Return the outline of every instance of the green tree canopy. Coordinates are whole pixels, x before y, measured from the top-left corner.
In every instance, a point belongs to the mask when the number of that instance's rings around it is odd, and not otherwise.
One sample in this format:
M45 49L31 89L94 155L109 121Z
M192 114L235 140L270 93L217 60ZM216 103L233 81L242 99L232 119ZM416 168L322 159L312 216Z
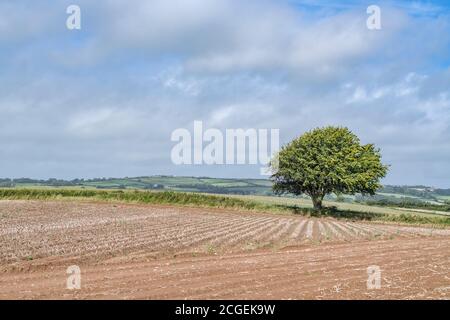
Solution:
M344 194L353 194L357 193L373 195L381 186L379 181L387 174L388 166L382 164L380 152L373 144L361 145L359 138L347 128L330 126L312 130L295 139L288 144L283 146L271 164L274 174L270 177L274 183L273 188L277 194L288 193L296 195L306 194L311 197L315 209L321 210L324 196L331 193Z

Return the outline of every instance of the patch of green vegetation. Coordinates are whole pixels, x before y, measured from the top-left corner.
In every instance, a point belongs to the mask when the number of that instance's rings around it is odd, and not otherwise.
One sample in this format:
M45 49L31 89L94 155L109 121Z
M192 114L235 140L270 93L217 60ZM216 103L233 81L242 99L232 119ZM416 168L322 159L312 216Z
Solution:
M242 179L220 178L196 177L156 176L150 176L148 177L103 178L89 179L82 179L64 180L54 179L40 180L24 178L16 179L0 179L0 188L56 188L99 189L113 189L126 190L130 189L151 190L163 190L174 191L197 192L219 194L236 194L259 195L272 195L272 185L270 181L266 179Z
M415 224L428 224L445 225L450 226L450 217L433 217L420 215L408 214L401 214L399 215L389 215L383 218L384 221L397 222Z
M60 189L0 189L0 199L4 199L17 200L21 199L30 200L48 200L65 198L69 199L74 198L117 201L156 204L165 204L190 206L223 208L265 211L278 209L282 210L284 208L279 205L266 204L224 196L209 195L197 193L189 193L169 191L147 191L99 190Z
M364 201L356 200L367 205L379 206L388 207L394 207L416 209L420 209L450 212L450 203L446 202L442 203L433 203L420 200L420 199L404 197L390 197L392 198L370 199Z
M216 247L214 245L210 244L207 246L207 250L206 250L208 254L216 254L217 252Z

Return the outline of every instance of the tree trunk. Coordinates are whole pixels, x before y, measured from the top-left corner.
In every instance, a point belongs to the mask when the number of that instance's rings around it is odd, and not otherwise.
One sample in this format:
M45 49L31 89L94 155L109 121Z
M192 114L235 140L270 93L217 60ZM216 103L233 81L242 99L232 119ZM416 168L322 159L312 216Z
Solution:
M322 202L323 198L322 196L314 195L316 196L312 196L313 205L314 209L320 212L322 209Z

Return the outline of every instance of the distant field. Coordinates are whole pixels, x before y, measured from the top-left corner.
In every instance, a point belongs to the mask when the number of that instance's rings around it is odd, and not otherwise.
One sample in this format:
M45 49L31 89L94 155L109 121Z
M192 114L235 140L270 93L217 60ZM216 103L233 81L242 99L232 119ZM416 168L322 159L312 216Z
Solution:
M0 179L0 187L31 188L45 188L98 189L139 190L159 190L193 192L219 194L273 196L271 180L265 179L242 179L198 177L156 176L150 176L146 177L106 178L84 180L86 179L62 180L55 179L41 180L36 180L24 178L20 179ZM377 202L381 201L390 206L402 206L405 200L409 206L413 203L426 205L443 205L446 201L450 201L450 189L438 189L422 186L391 186L387 185L380 189L374 197L364 197L360 195L341 195L340 200L350 203L355 202ZM332 201L338 199L336 195L331 195L326 198ZM435 207L433 210L438 211Z

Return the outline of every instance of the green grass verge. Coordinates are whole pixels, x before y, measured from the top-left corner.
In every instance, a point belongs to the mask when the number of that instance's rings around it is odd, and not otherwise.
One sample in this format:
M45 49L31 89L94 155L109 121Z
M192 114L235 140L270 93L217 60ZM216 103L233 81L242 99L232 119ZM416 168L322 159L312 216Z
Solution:
M408 213L394 214L375 212L366 212L336 209L336 207L328 207L319 213L309 208L300 207L296 205L256 201L234 197L226 196L168 191L142 191L104 190L57 189L9 189L0 189L0 199L9 200L46 200L69 199L88 199L93 200L126 202L150 204L161 204L185 206L234 209L237 210L256 211L276 213L297 214L313 216L328 216L340 219L380 221L441 226L450 226L450 217L430 216L417 215Z
M238 199L225 196L208 195L196 193L192 193L169 191L140 191L136 190L132 191L114 190L86 190L64 189L0 189L0 199L11 200L42 200L71 199L85 199L115 201L154 204L168 204L190 206L224 208L250 210L273 210L277 208L283 209L281 205L264 204L253 201Z

